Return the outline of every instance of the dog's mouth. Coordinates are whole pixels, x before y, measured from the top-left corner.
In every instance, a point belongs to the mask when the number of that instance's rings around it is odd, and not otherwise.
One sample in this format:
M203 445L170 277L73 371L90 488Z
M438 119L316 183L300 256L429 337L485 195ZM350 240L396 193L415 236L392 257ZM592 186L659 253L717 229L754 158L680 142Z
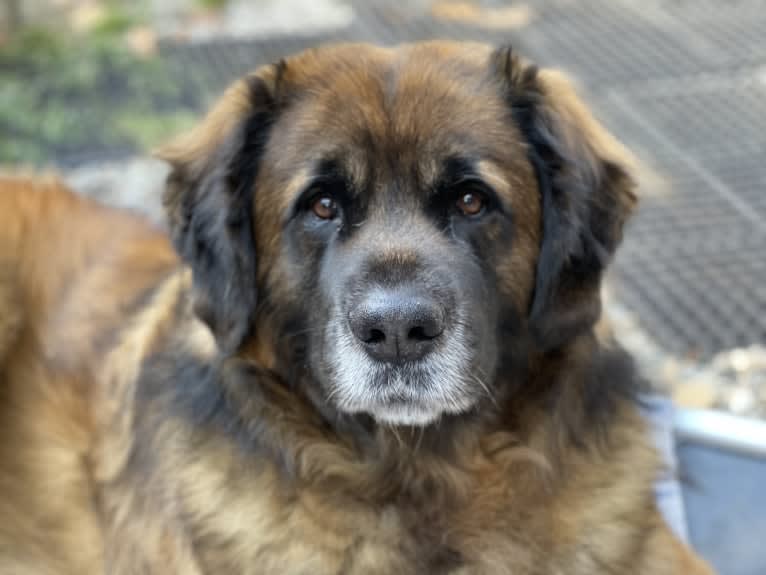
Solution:
M416 361L399 364L389 364L373 360L351 339L341 334L333 367L328 398L338 410L350 414L367 413L380 423L395 425L424 426L436 422L444 415L464 413L474 407L482 393L470 375L472 361L458 336L454 342L436 350L426 358Z

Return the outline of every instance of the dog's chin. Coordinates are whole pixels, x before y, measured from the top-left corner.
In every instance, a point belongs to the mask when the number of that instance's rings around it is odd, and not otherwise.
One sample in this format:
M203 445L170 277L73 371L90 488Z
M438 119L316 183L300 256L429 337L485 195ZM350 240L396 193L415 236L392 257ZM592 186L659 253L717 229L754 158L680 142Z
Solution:
M470 411L475 405L465 397L464 400L459 402L452 401L446 402L408 400L377 401L368 403L364 402L336 406L339 410L348 414L358 414L363 413L372 417L378 424L392 426L424 427L438 422L444 415L457 415Z
M438 421L444 412L438 409L421 406L405 405L390 405L375 408L370 410L369 413L377 423L382 424L396 426L414 426L423 427Z

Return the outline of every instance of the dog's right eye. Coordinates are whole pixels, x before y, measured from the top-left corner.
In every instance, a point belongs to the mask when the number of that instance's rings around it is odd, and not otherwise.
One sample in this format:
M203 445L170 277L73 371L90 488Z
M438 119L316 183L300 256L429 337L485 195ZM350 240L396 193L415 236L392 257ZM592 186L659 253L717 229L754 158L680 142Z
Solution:
M312 198L310 203L313 214L320 219L325 220L331 220L336 218L338 214L338 205L334 198L327 194L321 194L321 193Z
M485 209L486 199L484 194L479 191L467 191L461 194L456 203L457 207L463 215L470 217L477 216Z

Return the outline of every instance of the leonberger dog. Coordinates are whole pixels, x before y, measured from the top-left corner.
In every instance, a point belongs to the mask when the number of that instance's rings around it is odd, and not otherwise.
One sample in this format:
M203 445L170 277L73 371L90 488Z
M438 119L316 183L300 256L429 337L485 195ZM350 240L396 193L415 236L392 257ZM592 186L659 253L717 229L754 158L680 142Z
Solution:
M52 178L5 178L0 196L0 573L16 575L237 574L291 575L368 574L649 575L711 573L672 533L655 505L653 483L663 468L638 409L640 382L627 357L598 330L601 278L636 200L628 155L596 122L561 74L535 68L508 49L456 43L426 43L387 48L358 45L323 46L258 70L231 85L200 126L158 152L172 166L164 196L170 238L137 216L95 204L66 190Z

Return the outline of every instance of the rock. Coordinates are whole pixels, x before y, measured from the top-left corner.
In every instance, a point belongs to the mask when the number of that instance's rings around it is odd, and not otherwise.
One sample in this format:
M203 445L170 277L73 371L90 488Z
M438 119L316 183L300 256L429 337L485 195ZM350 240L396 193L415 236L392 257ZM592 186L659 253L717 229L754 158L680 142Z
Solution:
M739 386L734 388L728 398L728 406L731 412L740 415L748 415L756 412L757 400L755 393L751 388L744 386Z
M534 16L532 9L526 4L520 4L511 6L494 8L484 7L471 2L443 0L432 4L431 13L436 19L466 23L490 29L517 29L528 25Z
M158 48L157 37L153 29L147 26L136 26L127 31L125 38L125 42L128 48L132 53L141 58L149 58L156 55Z
M165 220L161 205L161 195L169 169L164 162L149 158L140 157L125 161L96 164L73 170L64 175L65 181L76 191L110 205L136 211L148 216L154 222L160 224Z
M88 1L86 2L80 2L73 7L69 17L72 28L78 32L88 32L103 22L107 12L106 6L97 2Z
M712 408L715 404L719 394L717 387L712 380L699 378L695 380L680 383L675 386L672 392L672 396L675 403L681 407L693 409L707 409Z

